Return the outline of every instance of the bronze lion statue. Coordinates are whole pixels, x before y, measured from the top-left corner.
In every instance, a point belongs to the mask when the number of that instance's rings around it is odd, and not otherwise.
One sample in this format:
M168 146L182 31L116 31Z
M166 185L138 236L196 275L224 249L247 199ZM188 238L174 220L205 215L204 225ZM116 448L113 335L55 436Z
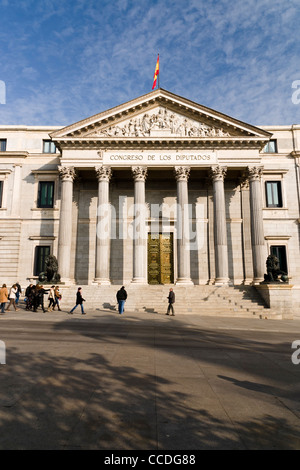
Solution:
M48 281L46 282L52 283L50 282L56 283L60 282L60 274L58 274L58 263L56 257L53 255L49 255L46 257L45 264L46 262L46 267L45 271L40 273L39 276L39 281L44 282Z
M267 274L264 275L264 280L267 282L279 282L278 276L282 275L280 279L284 282L288 281L287 273L286 273L279 268L279 262L278 258L274 255L270 254L267 258L266 264L267 270Z

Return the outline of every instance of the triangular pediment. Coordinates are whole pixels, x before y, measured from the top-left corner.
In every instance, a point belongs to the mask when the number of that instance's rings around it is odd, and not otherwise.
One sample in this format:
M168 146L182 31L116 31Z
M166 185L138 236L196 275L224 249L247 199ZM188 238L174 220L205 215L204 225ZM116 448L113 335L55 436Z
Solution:
M193 102L162 89L158 89L148 94L64 128L51 134L52 139L57 142L65 140L79 141L102 140L144 140L161 139L174 140L183 139L212 140L251 139L263 141L269 140L271 134L261 129L245 123L206 107Z

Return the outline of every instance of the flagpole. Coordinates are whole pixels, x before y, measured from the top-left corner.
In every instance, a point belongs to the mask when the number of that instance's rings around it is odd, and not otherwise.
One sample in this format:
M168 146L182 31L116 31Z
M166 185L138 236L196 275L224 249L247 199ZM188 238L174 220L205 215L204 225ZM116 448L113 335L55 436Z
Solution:
M158 90L160 87L160 64L159 62L159 66L158 81ZM158 62L159 60L159 52L158 54Z

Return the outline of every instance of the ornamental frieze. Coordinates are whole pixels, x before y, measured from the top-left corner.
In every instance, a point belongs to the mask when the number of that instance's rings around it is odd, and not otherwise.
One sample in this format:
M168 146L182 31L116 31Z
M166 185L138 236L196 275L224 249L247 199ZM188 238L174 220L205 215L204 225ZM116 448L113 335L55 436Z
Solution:
M159 108L158 112L152 114L147 113L123 122L117 125L108 127L94 131L86 136L89 137L161 137L165 136L182 137L226 137L231 135L221 128L211 127L206 124L193 120L169 111L164 108Z

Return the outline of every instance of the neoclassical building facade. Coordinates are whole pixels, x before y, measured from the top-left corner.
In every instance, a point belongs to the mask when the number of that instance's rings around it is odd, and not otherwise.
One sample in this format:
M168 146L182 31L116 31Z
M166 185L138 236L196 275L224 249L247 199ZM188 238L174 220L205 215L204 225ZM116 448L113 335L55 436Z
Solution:
M106 285L113 284L170 284L193 285L259 284L265 278L267 257L271 252L279 258L281 269L287 273L293 286L295 299L300 297L300 244L299 240L300 204L299 170L300 152L300 125L256 127L161 89L157 89L136 99L66 127L0 126L0 189L1 193L0 266L0 282L12 283L18 281L24 284L36 280L48 254L54 254L58 260L60 274L65 285L84 284Z

